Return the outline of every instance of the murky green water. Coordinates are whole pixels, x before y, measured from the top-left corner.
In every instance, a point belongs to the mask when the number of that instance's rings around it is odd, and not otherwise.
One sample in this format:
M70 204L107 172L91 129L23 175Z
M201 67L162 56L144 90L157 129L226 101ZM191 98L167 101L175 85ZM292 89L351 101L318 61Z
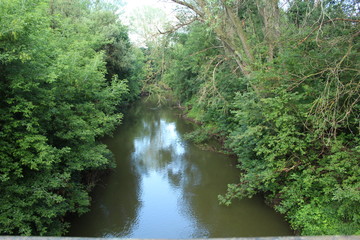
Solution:
M230 207L220 206L217 199L217 195L225 192L227 183L238 182L238 170L234 167L235 161L228 156L221 154L202 150L182 138L183 134L192 129L192 125L177 117L176 111L170 108L158 108L141 100L127 112L123 123L114 134L114 138L108 138L104 140L116 157L117 167L113 172L103 178L99 186L94 189L92 208L90 212L79 218L73 220L69 236L98 237L153 238L197 238L271 236L293 235L287 223L269 207L264 204L261 198L248 199L235 202Z

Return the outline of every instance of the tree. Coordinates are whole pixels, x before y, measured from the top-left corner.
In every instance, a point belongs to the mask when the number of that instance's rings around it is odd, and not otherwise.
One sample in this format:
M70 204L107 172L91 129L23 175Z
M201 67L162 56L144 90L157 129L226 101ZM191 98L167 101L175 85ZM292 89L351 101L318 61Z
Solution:
M113 72L111 82L105 78L107 71L107 56L103 49L109 44L117 41L113 38L127 39L117 35L126 34L125 28L117 32L111 29L115 18L110 12L95 10L91 1L80 0L76 1L19 1L1 0L0 19L2 23L0 29L0 107L0 147L0 233L5 234L38 235L59 235L65 232L68 225L64 220L65 215L72 212L81 214L86 211L90 201L88 191L92 184L84 173L108 168L113 165L110 152L97 139L113 130L123 116L115 110L128 92L126 83ZM101 14L113 20L107 22L95 20ZM100 31L95 36L92 31Z

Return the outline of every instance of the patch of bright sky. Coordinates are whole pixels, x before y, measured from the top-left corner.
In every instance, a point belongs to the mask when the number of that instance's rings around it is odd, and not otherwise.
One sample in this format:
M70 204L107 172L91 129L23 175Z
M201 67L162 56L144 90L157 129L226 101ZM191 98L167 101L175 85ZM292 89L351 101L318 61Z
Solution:
M140 9L148 6L151 7L160 9L163 11L171 18L174 16L174 9L176 4L168 0L123 0L123 7L121 7L121 11L124 18L125 19L132 15L136 9Z
M130 12L137 8L145 6L149 6L162 9L165 11L168 11L166 12L171 13L172 8L172 4L170 2L162 0L123 0L124 4L124 6L123 11L124 9L125 14Z
M174 3L170 0L108 0L113 1L121 2L120 12L120 18L123 24L129 26L129 36L132 42L140 46L144 46L143 40L141 36L136 32L138 32L136 28L140 28L140 24L135 24L130 20L145 8L143 7L150 7L160 9L165 13L168 20L168 22L177 22L177 19L175 17L175 9L178 5ZM289 0L280 0L279 5L281 8L286 10L289 6ZM152 23L147 21L144 25L148 24L149 25ZM157 26L157 30L162 27Z
M146 7L156 8L162 10L166 14L169 21L175 21L175 15L174 11L176 3L175 4L168 0L121 0L123 7L120 7L120 18L123 24L128 25L130 30L129 36L132 41L133 42L138 45L142 45L140 38L136 32L137 27L131 20L134 16L135 13L140 11ZM151 23L146 23L149 24Z

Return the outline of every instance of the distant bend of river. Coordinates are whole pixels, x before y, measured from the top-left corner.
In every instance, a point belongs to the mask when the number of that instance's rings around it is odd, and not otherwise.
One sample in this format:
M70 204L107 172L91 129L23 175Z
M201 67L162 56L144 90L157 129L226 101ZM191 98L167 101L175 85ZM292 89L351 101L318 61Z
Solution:
M230 157L219 153L202 150L190 142L184 140L183 135L193 128L192 124L178 117L177 110L167 107L159 107L142 99L125 112L125 118L112 137L103 140L116 157L117 168L108 175L103 178L92 194L92 204L90 212L72 220L68 236L91 237L152 238L211 238L240 237L285 236L292 235L290 228L281 215L277 214L273 209L265 205L263 199L258 197L236 201L229 207L219 205L217 196L226 192L227 184L238 182L239 173L235 166L236 161Z

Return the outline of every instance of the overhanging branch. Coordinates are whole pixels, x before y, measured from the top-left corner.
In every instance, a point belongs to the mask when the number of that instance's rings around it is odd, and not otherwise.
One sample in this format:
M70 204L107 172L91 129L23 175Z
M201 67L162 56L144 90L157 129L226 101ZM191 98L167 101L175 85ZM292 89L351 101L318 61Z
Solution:
M170 29L165 31L161 31L160 29L157 29L160 34L169 34L175 32L181 28L182 28L189 25L199 19L196 17L193 18L189 20L190 21L184 23L180 23L174 26Z
M195 12L198 16L202 17L203 15L204 14L193 5L187 2L180 0L170 0L178 4L186 7L190 9Z

